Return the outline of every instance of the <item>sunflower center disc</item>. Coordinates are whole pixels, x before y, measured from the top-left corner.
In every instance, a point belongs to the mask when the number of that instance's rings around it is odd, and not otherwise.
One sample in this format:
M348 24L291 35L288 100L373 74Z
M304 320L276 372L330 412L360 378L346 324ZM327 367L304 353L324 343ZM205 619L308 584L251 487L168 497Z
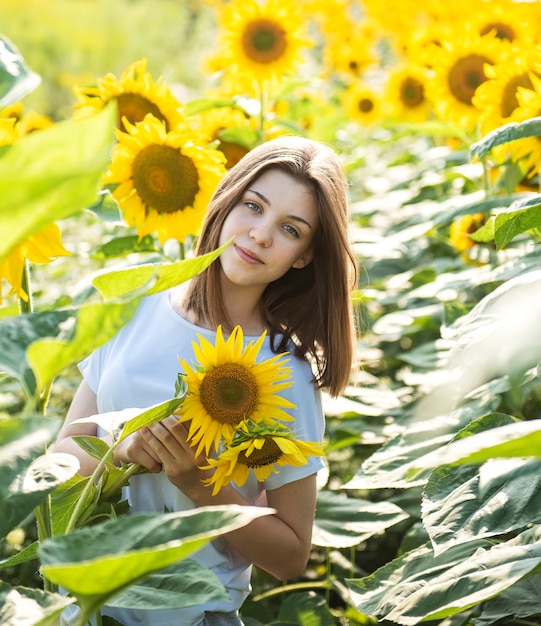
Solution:
M119 127L126 131L121 118L126 117L130 123L134 124L142 121L147 114L151 114L162 122L166 121L158 106L146 98L139 94L126 92L118 95L117 98L119 121Z
M260 19L251 23L247 26L242 38L243 46L246 54L248 58L256 62L263 63L269 63L276 61L282 57L286 49L287 45L286 33L280 25L270 20Z
M448 78L450 90L457 100L467 105L471 105L473 96L478 86L487 80L484 70L484 65L491 63L488 58L478 55L472 54L457 61L450 71Z
M199 182L197 169L192 160L177 149L166 145L151 144L139 152L133 162L133 174L134 186L148 210L154 210L160 213L172 213L183 210L193 205L199 189Z
M371 99L367 98L361 98L358 102L358 108L361 113L368 113L372 111L374 107L374 103Z
M238 462L251 468L262 467L273 464L279 460L283 453L279 447L273 439L267 438L264 443L261 449L254 449L248 458L243 451L238 457Z
M531 81L527 73L513 77L506 85L503 91L500 109L501 107L502 117L510 117L513 112L519 105L517 95L518 87L523 87L531 90L535 90Z
M421 104L425 100L424 87L422 83L414 78L409 78L403 85L401 94L404 105L408 107L413 108Z
M249 370L236 363L226 363L216 367L206 374L202 382L200 390L201 402L210 416L221 423L236 425L245 419L249 418L256 408L258 400L258 389L256 380Z

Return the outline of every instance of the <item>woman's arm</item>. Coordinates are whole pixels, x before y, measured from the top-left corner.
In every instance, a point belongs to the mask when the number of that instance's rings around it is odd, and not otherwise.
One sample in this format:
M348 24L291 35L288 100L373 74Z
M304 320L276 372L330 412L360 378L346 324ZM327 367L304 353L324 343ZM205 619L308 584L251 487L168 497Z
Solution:
M301 574L309 559L317 490L315 474L267 492L268 506L276 510L276 514L264 516L237 530L223 535L230 545L251 562L267 571L280 580L288 580ZM179 423L177 418L172 416L142 431L142 435L161 462L170 482L182 491L198 506L233 504L250 505L248 501L231 485L225 486L213 497L212 488L203 484L202 479L212 475L212 470L200 470L199 466L207 464L204 455L194 457L194 450L186 441L188 430L185 424Z
M96 396L87 383L83 380L77 389L63 425L52 448L52 451L69 453L77 457L80 463L79 473L84 476L91 475L99 461L87 453L71 438L76 435L97 436L97 424L92 422L78 424L72 423L79 419L98 414L97 401ZM136 432L129 436L119 444L115 450L115 463L126 462L134 462L140 464L152 472L158 472L162 471L162 465L155 457L140 433ZM102 438L110 444L110 437L106 436Z
M84 476L90 475L97 465L98 461L83 451L77 443L71 438L75 435L97 436L97 427L96 423L72 424L75 420L97 414L97 407L96 396L84 380L80 384L75 394L67 414L66 418L51 449L54 452L63 452L71 454L75 456L79 459L80 465L79 473Z

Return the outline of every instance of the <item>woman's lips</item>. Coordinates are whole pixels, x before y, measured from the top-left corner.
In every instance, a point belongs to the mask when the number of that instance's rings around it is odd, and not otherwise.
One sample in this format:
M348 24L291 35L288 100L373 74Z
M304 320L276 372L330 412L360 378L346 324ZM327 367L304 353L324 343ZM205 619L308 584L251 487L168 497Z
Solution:
M250 251L237 245L234 245L236 251L239 257L244 261L251 264L263 264L263 261L256 255Z

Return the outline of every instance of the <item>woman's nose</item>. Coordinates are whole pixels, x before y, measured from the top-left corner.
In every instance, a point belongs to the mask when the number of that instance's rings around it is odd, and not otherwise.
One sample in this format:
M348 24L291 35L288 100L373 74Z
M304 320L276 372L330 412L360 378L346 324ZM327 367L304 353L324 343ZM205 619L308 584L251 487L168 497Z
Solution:
M252 227L250 234L251 239L256 243L264 247L268 247L271 243L270 229L262 224L257 226Z

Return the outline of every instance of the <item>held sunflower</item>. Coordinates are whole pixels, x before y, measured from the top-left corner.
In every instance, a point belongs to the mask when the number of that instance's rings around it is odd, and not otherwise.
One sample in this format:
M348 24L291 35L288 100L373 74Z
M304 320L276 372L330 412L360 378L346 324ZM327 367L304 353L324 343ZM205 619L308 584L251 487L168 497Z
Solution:
M306 465L310 456L320 456L324 454L323 443L303 441L295 438L295 433L285 425L278 422L271 424L256 424L248 419L241 424L234 438L227 448L220 453L217 459L209 458L208 465L201 469L215 469L212 476L204 481L208 486L213 485L213 495L217 494L223 486L232 481L239 486L243 486L252 470L258 481L264 481L273 473L279 473L279 467L284 465L299 466Z
M118 185L112 192L122 210L126 223L136 227L140 238L156 231L161 245L169 237L184 242L187 236L198 235L206 207L215 189L225 172L223 153L198 144L199 138L188 126L178 126L176 130L168 132L164 123L149 113L142 122L133 125L125 119L127 133L117 131L118 143L113 150L112 162L104 177L104 185Z
M220 325L216 333L216 345L212 344L199 334L199 344L193 343L194 355L198 365L193 366L184 360L179 360L187 386L187 392L180 409L181 413L180 422L189 422L188 437L192 446L197 446L197 455L204 451L208 455L213 446L216 452L223 441L227 443L233 440L237 427L247 419L257 423L270 423L277 419L288 421L294 419L284 410L296 408L294 404L277 394L292 385L290 368L283 353L261 362L256 359L265 337L265 332L255 341L250 341L245 348L242 330L238 325L225 341Z
M234 0L224 7L220 20L221 43L224 59L234 73L247 75L257 83L281 78L297 69L302 61L302 51L313 44L305 36L305 20L297 9L287 0L267 0L261 3L256 0Z
M147 59L141 59L128 67L118 79L112 72L97 80L97 85L88 87L74 86L74 92L78 102L74 105L73 118L78 120L97 114L109 101L116 100L118 107L118 125L119 129L126 129L122 119L126 118L130 123L134 124L143 120L147 114L151 114L165 124L167 130L173 130L182 119L180 112L181 104L162 80L154 81L151 75L147 70Z

